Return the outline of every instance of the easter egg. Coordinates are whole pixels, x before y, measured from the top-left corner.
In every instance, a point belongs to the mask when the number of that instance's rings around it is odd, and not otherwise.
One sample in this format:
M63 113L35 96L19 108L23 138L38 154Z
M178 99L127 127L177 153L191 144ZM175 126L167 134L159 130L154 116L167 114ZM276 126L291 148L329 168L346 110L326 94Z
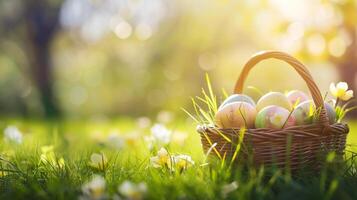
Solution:
M259 111L264 108L271 105L275 105L286 109L289 110L291 110L291 104L287 97L283 94L279 92L270 92L264 95L258 100L256 109Z
M272 106L268 106L260 110L257 115L255 122L255 127L258 128L271 128L278 129L294 126L296 123L294 116L290 115L290 111L282 107L281 107L273 105Z
M244 102L233 102L228 104L227 104L218 110L215 116L215 121L218 127L223 128L242 128L240 127L252 128L254 125L254 123L256 115L256 111L255 107L248 103Z
M314 113L316 116L316 107L313 101L309 100L301 103L295 108L292 114L295 118L297 123L297 125L303 125L310 124L317 121L318 117L317 119L318 116L313 117ZM324 105L329 119L329 123L331 124L335 123L336 119L336 113L334 107L329 104L325 102Z
M310 100L308 101L303 102L299 104L298 104L292 113L292 116L294 116L296 120L296 124L298 125L302 125L311 124L313 120L313 115L316 109L314 103Z
M327 103L324 103L325 109L326 109L329 120L330 125L331 124L334 124L336 121L336 112L333 106Z
M221 108L225 105L233 102L245 102L250 104L255 107L255 103L253 99L250 97L246 95L242 94L234 94L230 96L226 99L225 100L220 106L219 108Z
M308 94L307 96L304 92L297 90L293 90L289 92L288 91L287 95L286 95L291 104L293 105L298 101L297 105L298 104L299 104L305 101L309 100Z
M324 105L325 108L328 116L329 122L330 124L334 124L336 121L336 112L333 106L325 102ZM314 119L314 122L318 121L316 120L318 119Z

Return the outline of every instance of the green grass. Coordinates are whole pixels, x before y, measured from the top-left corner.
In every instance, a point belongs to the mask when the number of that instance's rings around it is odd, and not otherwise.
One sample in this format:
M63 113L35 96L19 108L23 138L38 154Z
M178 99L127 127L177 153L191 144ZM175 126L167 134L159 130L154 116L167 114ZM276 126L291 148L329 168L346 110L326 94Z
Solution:
M320 172L312 172L308 170L293 176L283 170L262 168L256 168L239 165L230 168L213 159L208 159L209 164L205 164L205 156L201 148L200 140L193 124L180 119L166 125L168 128L175 131L187 132L188 136L184 144L179 144L173 141L165 146L171 154L189 154L196 164L181 173L177 170L173 172L168 169L155 169L150 164L150 157L156 155L156 150L150 150L143 138L150 134L150 128L138 128L134 120L125 119L103 122L51 122L16 120L0 120L0 132L9 125L16 125L24 134L23 143L19 145L0 139L1 170L6 171L6 175L0 176L0 199L78 199L82 192L82 186L89 181L95 175L100 175L105 178L106 184L105 192L107 198L112 199L115 195L123 197L118 188L124 181L129 180L135 183L145 182L147 186L147 192L142 196L146 199L289 199L357 199L357 161L354 154L350 153L343 164L332 162L326 163ZM106 146L108 134L118 130L123 135L137 135L119 150ZM58 167L57 163L42 162L40 158L41 154L41 148L45 145L54 145L54 152L57 159L64 158L65 163L64 167ZM103 170L99 170L89 165L91 153L104 153L108 159L108 166ZM350 123L351 131L348 138L348 144L357 144L357 123ZM234 182L239 186L228 194L224 194L224 186ZM354 146L348 146L349 150L356 150Z

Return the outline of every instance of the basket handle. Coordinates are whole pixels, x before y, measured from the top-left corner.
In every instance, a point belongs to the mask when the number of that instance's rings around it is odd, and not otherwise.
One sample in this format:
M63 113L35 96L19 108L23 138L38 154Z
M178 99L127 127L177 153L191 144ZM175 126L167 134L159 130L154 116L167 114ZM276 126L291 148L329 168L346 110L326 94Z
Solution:
M324 106L324 102L321 93L307 68L299 61L295 58L283 52L277 51L262 51L252 56L244 66L242 71L237 81L235 86L234 93L242 93L245 81L251 69L262 60L273 58L284 61L291 65L299 74L306 82L311 94L316 107L317 108L321 108L319 119L319 123L320 123L328 128L329 122L326 110Z

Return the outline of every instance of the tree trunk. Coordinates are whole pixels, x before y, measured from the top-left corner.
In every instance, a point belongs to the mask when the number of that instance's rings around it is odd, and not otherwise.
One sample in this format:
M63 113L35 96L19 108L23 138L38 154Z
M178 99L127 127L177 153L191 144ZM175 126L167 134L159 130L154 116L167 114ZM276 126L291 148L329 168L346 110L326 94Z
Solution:
M28 38L28 55L32 72L33 79L37 87L40 94L40 99L43 106L45 116L50 118L59 117L60 111L55 99L55 94L53 90L53 78L52 74L51 51L51 45L54 37L57 31L58 23L58 7L51 5L47 2L42 0L28 0L26 7L26 31Z
M37 87L40 94L40 98L44 111L45 117L51 118L58 117L60 113L56 102L54 93L53 88L53 84L52 69L50 52L48 43L40 45L33 41L29 41L33 44L31 46L32 51L30 52L31 56L31 63L32 75Z

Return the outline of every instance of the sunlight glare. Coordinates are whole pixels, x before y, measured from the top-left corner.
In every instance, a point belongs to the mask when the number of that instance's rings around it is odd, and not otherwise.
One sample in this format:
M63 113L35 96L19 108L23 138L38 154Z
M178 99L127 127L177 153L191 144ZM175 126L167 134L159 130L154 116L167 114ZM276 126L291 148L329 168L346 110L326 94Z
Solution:
M309 52L314 55L321 55L324 51L326 46L326 42L324 37L320 34L314 34L310 36L309 36L307 40L307 47Z
M347 46L345 42L342 37L337 36L331 40L328 45L328 49L330 54L333 56L338 57L340 57L345 53L346 47Z
M126 39L130 37L132 33L132 27L129 23L125 21L122 21L118 23L115 27L114 31L117 37L119 37L121 39Z
M151 26L148 26L150 25L143 23L141 23L137 25L135 29L135 33L136 37L140 40L145 40L149 39L152 35L152 30Z

